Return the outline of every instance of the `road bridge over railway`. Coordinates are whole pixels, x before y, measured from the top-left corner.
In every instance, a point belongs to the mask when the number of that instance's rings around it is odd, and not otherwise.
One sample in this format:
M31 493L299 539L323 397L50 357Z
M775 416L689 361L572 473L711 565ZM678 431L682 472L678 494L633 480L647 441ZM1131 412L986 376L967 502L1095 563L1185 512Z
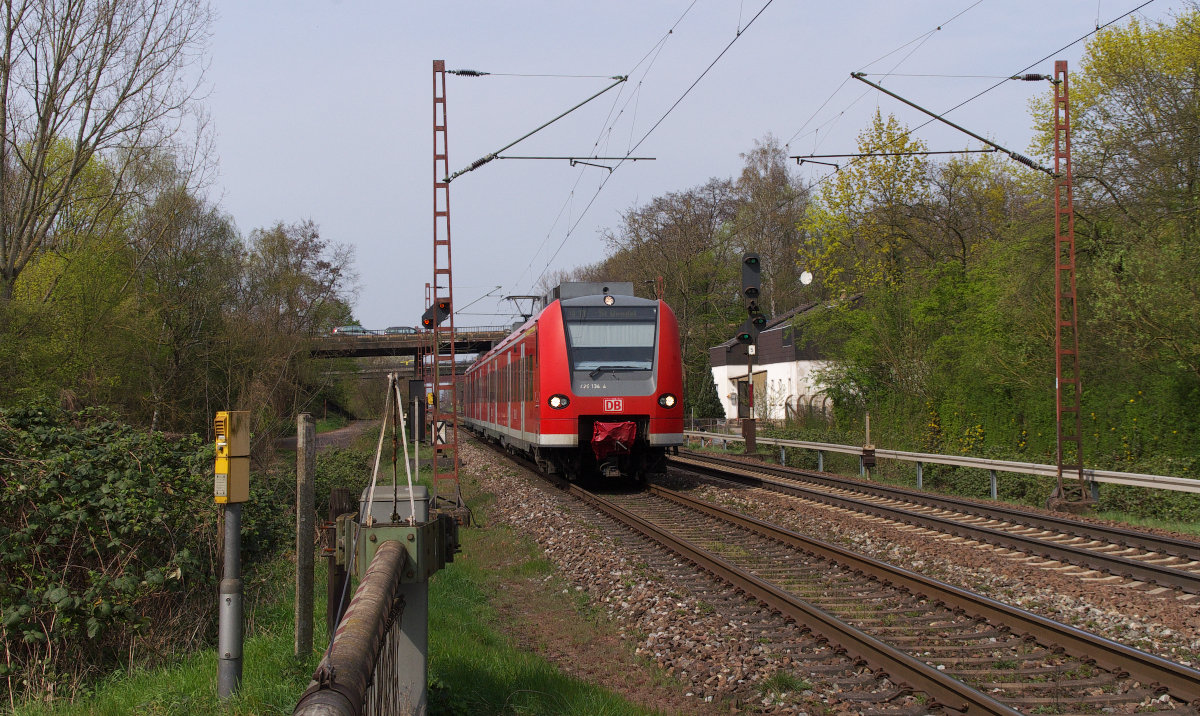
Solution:
M392 356L415 356L429 348L430 338L427 332L392 335L369 334L365 335L328 336L317 339L310 355L316 358L358 358ZM461 327L455 330L454 352L458 354L485 353L511 332L511 327L507 326Z

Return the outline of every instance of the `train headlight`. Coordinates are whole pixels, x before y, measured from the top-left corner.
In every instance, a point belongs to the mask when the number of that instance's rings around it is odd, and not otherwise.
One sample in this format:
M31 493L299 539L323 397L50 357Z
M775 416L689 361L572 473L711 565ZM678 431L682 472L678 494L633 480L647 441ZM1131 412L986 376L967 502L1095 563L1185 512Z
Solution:
M554 395L549 398L548 403L551 408L556 409L561 409L565 408L569 405L570 401L568 397L563 395Z
M659 397L658 401L660 405L665 408L672 408L677 404L677 399L674 395L667 393L669 394L664 394Z

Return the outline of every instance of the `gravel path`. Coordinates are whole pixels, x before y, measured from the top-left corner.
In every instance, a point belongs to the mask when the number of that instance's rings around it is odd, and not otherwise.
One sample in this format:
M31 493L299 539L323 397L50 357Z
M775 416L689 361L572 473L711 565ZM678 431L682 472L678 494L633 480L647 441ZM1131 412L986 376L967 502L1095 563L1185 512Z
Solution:
M364 431L378 424L379 420L355 420L345 427L331 431L316 434L316 447L318 451L333 447L344 448L349 448ZM275 448L283 450L296 450L297 438L293 436L286 438L281 438L275 441Z

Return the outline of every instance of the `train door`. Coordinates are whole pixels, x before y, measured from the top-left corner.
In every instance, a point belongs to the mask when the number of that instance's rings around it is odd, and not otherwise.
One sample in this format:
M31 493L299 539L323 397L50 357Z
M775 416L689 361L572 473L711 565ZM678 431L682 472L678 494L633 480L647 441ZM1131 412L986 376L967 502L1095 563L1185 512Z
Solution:
M526 432L526 410L527 392L526 388L527 384L527 370L526 347L524 340L520 346L520 356L519 363L520 369L519 382L519 425L522 439L527 439Z
M509 413L509 372L510 366L509 355L506 351L500 355L500 359L502 366L500 370L500 399L498 402L499 424L506 428L510 426Z
M517 358L519 354L515 344L509 357L509 426L514 433L521 430L521 419L517 415L517 405L521 405L521 395L516 391L521 385L521 362Z
M529 363L527 391L527 430L533 435L535 440L540 430L539 425L539 385L537 335L536 330L529 339Z
M488 422L494 426L497 419L495 407L496 403L496 362L494 358L489 362L488 369Z

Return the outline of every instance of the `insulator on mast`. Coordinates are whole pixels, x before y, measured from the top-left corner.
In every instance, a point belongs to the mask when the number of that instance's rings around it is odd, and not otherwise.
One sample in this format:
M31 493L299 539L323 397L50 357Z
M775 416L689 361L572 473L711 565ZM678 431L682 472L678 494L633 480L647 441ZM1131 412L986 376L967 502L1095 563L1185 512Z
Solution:
M1046 81L1054 79L1050 75L1038 74L1034 74L1030 73L1030 74L1019 75L1011 77L1012 80L1027 81Z
M448 70L447 72L454 75L463 76L476 77L489 75L491 73L474 70L466 69L462 69L458 70Z
M1031 159L1017 152L1011 152L1010 157L1015 160L1032 168L1040 170L1042 168Z

